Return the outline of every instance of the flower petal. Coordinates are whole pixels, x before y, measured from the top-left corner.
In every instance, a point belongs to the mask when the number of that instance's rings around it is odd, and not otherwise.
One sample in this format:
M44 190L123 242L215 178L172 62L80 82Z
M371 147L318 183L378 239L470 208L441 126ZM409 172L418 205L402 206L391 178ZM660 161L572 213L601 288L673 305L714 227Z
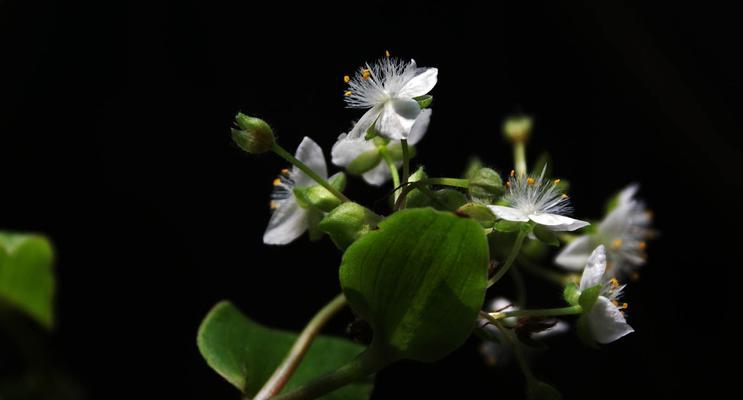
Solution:
M571 242L559 253L555 259L555 263L567 269L576 271L584 268L591 253L591 245L592 240L589 236L585 235L577 238Z
M396 96L411 98L424 95L430 92L437 83L438 68L419 68L420 72L405 83Z
M488 205L488 208L498 217L510 221L525 222L529 220L529 219L524 213L517 209L510 207L494 205Z
M327 179L327 168L324 156L322 150L318 144L308 137L304 137L297 149L295 156L297 159L305 164L322 178ZM314 180L301 171L295 166L292 170L291 177L295 183L295 187L304 187L314 184Z
M364 180L371 185L376 186L381 186L391 178L390 170L385 162L380 162L377 166L362 175ZM398 169L402 162L396 162Z
M606 268L606 257L604 245L599 245L590 255L582 274L579 290L582 291L600 284L602 283L603 278Z
M546 213L531 213L528 218L537 223L545 226L551 230L556 231L572 231L591 224L587 222L556 214Z
M407 139L409 144L413 145L419 142L425 135L427 131L430 121L432 110L430 109L423 109L417 117L412 127Z
M375 149L375 146L372 141L367 141L362 138L354 139L349 138L347 134L343 133L338 138L338 139L331 149L332 163L335 165L342 167L346 167L361 154L367 151Z
M620 205L629 203L634 202L633 198L639 189L639 183L632 183L626 187L619 193L618 198L618 202Z
M359 120L348 134L348 139L363 139L365 136L369 128L373 125L380 115L384 106L382 103L368 110Z
M308 223L305 210L301 208L292 196L280 202L279 206L273 213L263 237L264 244L277 245L288 244L303 234L308 229Z
M375 125L378 134L391 140L402 139L406 139L417 117L421 111L420 107L416 101L411 99L393 99L386 102L382 111Z
M593 335L597 342L604 344L612 342L630 333L634 332L634 329L629 325L621 312L610 300L600 295L588 315L590 327Z

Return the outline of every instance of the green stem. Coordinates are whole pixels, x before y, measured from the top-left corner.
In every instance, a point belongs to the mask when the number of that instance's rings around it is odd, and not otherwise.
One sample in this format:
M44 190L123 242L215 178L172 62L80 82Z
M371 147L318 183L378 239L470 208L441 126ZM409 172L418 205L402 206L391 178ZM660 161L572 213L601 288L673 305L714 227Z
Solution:
M325 179L321 177L305 164L296 158L277 143L275 141L271 149L277 154L299 169L326 189L340 200L343 202L350 202L351 200L333 186Z
M387 365L388 363L378 357L376 352L371 347L347 364L328 374L318 378L291 391L285 394L281 394L273 398L275 400L308 400L317 398L344 386L364 378L378 371Z
M505 339L511 346L514 351L517 363L527 382L527 386L537 381L528 364L524 353L519 343L518 339L516 339L510 329L509 329L500 321L493 318L488 313L481 312L481 315L487 319L499 329Z
M570 306L559 308L542 309L518 310L503 312L497 312L489 314L492 319L499 320L511 317L550 317L557 316L581 314L583 310L579 304L574 306Z
M520 176L525 176L527 172L525 150L525 145L524 140L518 140L514 142L514 160L516 173Z
M564 286L574 280L570 277L574 274L565 274L558 272L549 270L533 263L522 257L518 258L520 268L530 273L531 274L550 282L554 283L560 286Z
M469 179L447 178L428 178L421 181L427 184L447 186L453 187L457 187L467 189L469 185Z
M322 308L311 320L306 326L297 339L287 355L279 366L274 372L255 397L254 400L265 400L274 396L280 392L286 384L299 365L316 336L325 324L346 305L345 296L341 293Z
M410 157L407 140L405 139L401 139L401 145L403 160L403 164L402 179L401 184L405 186L408 182L409 176L409 167ZM405 202L406 196L401 194L402 200L399 208L405 208Z
M388 151L386 145L382 145L377 147L383 160L387 165L391 175L394 187L397 188L394 193L394 198L395 202L396 202L401 192L400 185L400 178L398 173L397 166Z
M520 229L518 235L509 255L503 266L499 267L493 277L490 278L488 282L488 288L494 284L509 270L516 258L519 253L522 246L525 238L527 234L527 231L523 229Z

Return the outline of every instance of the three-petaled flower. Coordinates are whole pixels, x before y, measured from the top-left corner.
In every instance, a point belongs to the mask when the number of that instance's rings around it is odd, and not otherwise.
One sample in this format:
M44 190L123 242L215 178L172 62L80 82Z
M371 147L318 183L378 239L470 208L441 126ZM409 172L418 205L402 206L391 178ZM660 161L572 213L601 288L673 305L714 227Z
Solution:
M425 95L437 84L437 68L418 68L415 61L406 62L396 58L386 57L370 65L360 68L358 73L351 77L346 76L344 80L348 82L348 89L345 93L346 104L350 108L369 109L366 113L362 116L348 135L349 139L357 139L364 138L368 130L373 127L377 134L390 140L396 140L407 139L416 120L421 111L420 104L413 98Z

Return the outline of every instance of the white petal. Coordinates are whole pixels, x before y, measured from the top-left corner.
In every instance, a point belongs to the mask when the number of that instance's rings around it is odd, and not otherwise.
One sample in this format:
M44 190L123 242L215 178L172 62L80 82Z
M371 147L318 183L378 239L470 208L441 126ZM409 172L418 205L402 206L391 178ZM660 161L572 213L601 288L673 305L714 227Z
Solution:
M487 308L490 312L496 312L511 311L518 310L518 307L513 306L513 302L505 297L497 297L492 299Z
M279 245L288 244L300 236L307 230L308 226L306 211L300 207L293 196L282 201L271 217L267 228L263 237L264 244Z
M529 219L524 213L517 209L510 207L501 206L495 205L488 205L488 208L498 217L510 221L525 222L529 220Z
M633 198L639 189L639 184L633 183L626 187L619 193L618 200L619 205L626 204L634 201Z
M620 310L608 299L600 295L597 301L589 313L589 324L593 335L597 342L604 344L612 342L630 333L635 331L626 321Z
M606 257L604 245L599 245L591 254L589 257L582 275L579 290L581 291L593 287L602 283L603 278L606 268Z
M406 97L411 98L424 95L430 92L437 82L438 68L429 68L425 69L421 68L421 72L412 78L407 82L404 85L397 94L400 97Z
M367 141L362 138L356 139L351 139L344 133L338 137L338 139L331 149L332 163L341 167L346 167L361 154L366 151L374 150L375 146L372 141Z
M380 186L392 178L388 167L385 162L380 162L377 166L363 174L362 175L363 179L368 183L374 186ZM398 169L403 162L396 162Z
M384 107L375 125L377 132L382 136L392 140L407 138L414 123L417 117L421 113L420 107L416 101L411 99L393 99L386 102Z
M591 224L587 222L556 214L546 213L533 213L528 216L532 221L545 226L551 230L556 231L572 231Z
M571 242L559 253L555 259L555 263L569 270L578 271L585 267L586 263L591 252L591 244L592 240L589 236L585 235L577 238Z
M409 144L413 145L419 142L425 135L428 129L432 112L432 109L423 109L418 116L415 121L412 127L407 139Z
M297 159L305 164L322 178L327 179L327 168L324 156L322 150L318 144L308 137L304 137L297 149L295 156ZM295 187L301 187L310 185L314 183L314 180L312 179L295 166L292 170L291 176L295 183Z
M629 221L630 213L632 209L632 204L620 204L610 211L599 224L598 231L603 238L616 238L621 235L622 235Z
M385 104L380 104L368 110L355 125L348 135L348 138L353 139L363 139L365 136L369 128L373 125L380 115Z

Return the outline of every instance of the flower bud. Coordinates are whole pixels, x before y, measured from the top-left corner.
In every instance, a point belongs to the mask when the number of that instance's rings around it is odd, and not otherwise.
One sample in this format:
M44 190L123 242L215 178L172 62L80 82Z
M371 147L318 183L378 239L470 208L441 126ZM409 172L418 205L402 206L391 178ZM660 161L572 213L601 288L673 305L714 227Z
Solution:
M264 121L258 118L251 117L241 113L238 113L235 118L235 122L239 129L232 129L232 139L240 148L249 153L254 154L260 154L269 151L272 147L274 143L274 135L270 126Z
M469 179L468 194L474 201L486 204L493 204L504 195L505 191L500 175L492 169L488 168L480 168L480 169L471 173Z
M529 139L529 135L533 126L533 120L528 116L522 115L520 116L513 116L506 119L503 126L503 131L505 138L511 142L524 142Z
M328 234L337 247L344 250L359 238L371 230L375 228L382 218L370 210L356 203L351 202L347 202L340 205L327 214L319 224L319 229Z
M295 197L302 208L315 208L325 212L329 212L341 204L341 200L323 186L317 185L301 188L294 188ZM345 188L346 180L345 174L341 173L337 173L330 178L329 183L341 192Z

